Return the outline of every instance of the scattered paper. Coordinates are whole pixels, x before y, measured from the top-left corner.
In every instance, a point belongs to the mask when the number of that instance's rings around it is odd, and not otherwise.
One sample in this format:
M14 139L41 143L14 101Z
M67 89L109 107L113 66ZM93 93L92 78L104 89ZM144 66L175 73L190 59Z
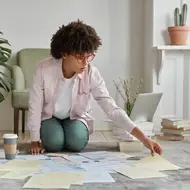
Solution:
M0 171L0 178L9 172L7 171Z
M134 155L128 154L121 152L110 152L115 155L119 158L123 159L127 159L131 157L134 157Z
M108 152L110 151L96 151L94 152L88 152L78 153L78 155L91 159L95 161L103 161L101 160L108 161L114 161L118 160L125 159L128 157L131 157L131 155L129 155L125 154L125 157L123 152L123 154Z
M75 163L81 165L79 164L87 163L85 164L91 163L95 162L94 161L88 158L78 155L71 155L73 156L69 156L68 159Z
M46 155L50 157L60 157L64 159L68 160L68 155L67 154L59 153L47 153Z
M0 171L13 171L17 170L18 171L29 170L33 170L35 171L40 169L40 166L42 162L41 160L13 160L9 161L7 163L3 164L0 165Z
M158 171L171 170L177 170L181 168L173 164L164 158L164 157L157 154L153 156L151 155L146 157L137 162L138 163L134 165L137 167L145 168Z
M65 189L69 189L70 188L70 184L67 184L61 183L62 181L60 178L58 183L57 180L50 180L49 178L42 176L32 176L24 185L22 188L25 189L63 189L61 188Z
M77 164L81 167L90 172L95 172L95 173L99 172L114 173L116 173L115 172L114 168L118 168L120 166L127 166L132 165L132 163L131 161L127 161L126 157L129 157L124 154L112 153L115 157L114 156L115 160L93 160L79 155L69 156L68 159L73 160L71 161Z
M122 161L117 160L119 161L101 161L95 162L85 163L81 163L83 164L79 165L87 171L92 172L103 172L112 173L116 173L114 169L120 167L128 166L133 165L129 162L125 161L120 160Z
M24 171L13 171L9 172L2 176L0 176L0 178L5 179L24 179L28 177L33 175L35 172L33 171L28 170Z
M50 188L54 189L57 188L66 188L66 189L70 188L70 185L73 184L78 185L82 185L83 183L84 177L84 173L80 172L49 172L42 175L40 175L32 176L28 181L23 187L24 188L45 188L43 189Z
M58 162L50 160L46 160L44 161L43 162L40 168L41 168L41 172L44 173L44 172L57 171L78 171L76 172L80 171L84 171L86 170L78 165L71 163L67 161L62 160L62 162L60 161Z
M51 160L51 158L47 156L43 155L17 155L16 158L18 160Z
M108 183L115 182L115 181L111 175L109 173L105 172L87 172L85 176L84 183Z
M0 159L0 165L3 164L7 163L8 161L4 159Z
M145 168L131 167L132 168L125 167L127 168L122 168L116 169L117 172L122 174L132 179L137 179L150 178L154 178L167 177L167 175L158 171L153 170L149 170Z

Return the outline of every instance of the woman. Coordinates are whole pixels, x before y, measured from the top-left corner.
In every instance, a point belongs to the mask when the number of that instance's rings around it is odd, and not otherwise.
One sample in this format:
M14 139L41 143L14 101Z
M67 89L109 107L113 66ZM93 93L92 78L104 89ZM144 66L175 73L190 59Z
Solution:
M66 149L72 151L78 152L85 148L89 140L89 136L93 131L93 120L90 114L90 107L89 105L91 94L97 102L112 121L119 127L123 127L130 133L137 138L153 153L161 154L162 151L160 145L156 142L145 136L129 118L125 112L115 104L114 100L110 97L102 77L97 69L89 64L93 60L98 49L102 45L100 37L97 34L94 28L78 20L60 28L53 36L51 42L51 53L52 57L46 59L37 65L33 79L33 83L29 99L28 127L30 134L31 142L31 146L30 150L31 154L37 154L45 152L43 151L56 152Z

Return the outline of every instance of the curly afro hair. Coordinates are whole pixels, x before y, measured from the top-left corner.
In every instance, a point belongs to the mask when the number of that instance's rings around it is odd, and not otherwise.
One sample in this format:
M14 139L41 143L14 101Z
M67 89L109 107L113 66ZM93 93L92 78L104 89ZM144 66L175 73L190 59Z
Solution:
M51 47L50 51L52 56L56 59L60 59L61 58L66 54L81 55L81 56L85 53L92 53L98 50L99 46L103 45L102 44L101 39L96 32L96 30L92 27L86 24L79 20L72 22L65 26L63 24L59 29L53 36L51 40Z

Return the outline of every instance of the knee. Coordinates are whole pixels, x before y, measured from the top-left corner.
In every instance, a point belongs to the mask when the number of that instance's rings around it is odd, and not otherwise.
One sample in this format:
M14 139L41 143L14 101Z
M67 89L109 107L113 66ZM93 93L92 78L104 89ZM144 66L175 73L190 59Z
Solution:
M62 128L62 126L57 123L53 125L49 125L53 123L46 124L44 122L44 125L42 125L40 133L41 134L41 138L42 144L46 151L51 152L57 152L62 150L64 146L64 132Z
M59 152L63 149L64 145L64 137L62 138L57 138L56 135L52 134L52 136L47 136L43 138L42 139L42 144L45 150L49 152Z
M75 120L77 121L72 121L72 122L71 126L66 129L65 132L66 147L70 150L74 152L79 152L83 150L86 146L88 144L89 136L88 130L86 126L80 121L79 121Z

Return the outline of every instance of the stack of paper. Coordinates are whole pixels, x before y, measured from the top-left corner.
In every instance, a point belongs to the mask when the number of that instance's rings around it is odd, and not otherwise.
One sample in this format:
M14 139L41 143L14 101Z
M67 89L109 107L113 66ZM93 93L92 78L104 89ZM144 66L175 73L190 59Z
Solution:
M138 139L132 135L128 133L125 129L114 127L112 131L113 132L113 136L119 140L120 141L138 141ZM138 125L137 126L146 136L151 137L155 135L154 130L153 123L151 122L134 122Z
M117 140L122 141L136 141L139 139L137 139L132 135L128 133L125 129L119 128L113 128L112 133L113 131L113 135Z
M136 123L138 128L141 129L146 136L151 137L155 135L154 127L154 123L152 122L134 122Z
M161 135L157 137L159 138L157 139L164 140L171 140L173 141L184 140L190 136L190 120L181 117L173 116L167 116L162 118L162 122L161 123L162 127L160 133L161 131Z

